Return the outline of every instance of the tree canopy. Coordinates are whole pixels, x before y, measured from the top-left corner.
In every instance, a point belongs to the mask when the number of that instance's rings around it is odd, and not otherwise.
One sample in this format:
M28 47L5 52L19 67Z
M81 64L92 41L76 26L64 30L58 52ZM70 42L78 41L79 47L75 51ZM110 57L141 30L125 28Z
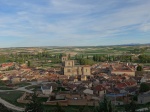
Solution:
M145 83L141 83L140 86L140 92L146 92L150 90L150 86L149 85Z
M143 69L144 68L140 65L138 65L136 69L138 71L142 71Z
M105 96L103 100L104 101L99 102L99 106L95 107L94 112L115 112L116 111L114 106L111 102L111 100L108 100Z
M39 100L38 102L38 98L36 93L34 93L32 97L32 98L31 102L26 105L25 112L43 112L43 107L41 103L40 102Z
M2 104L0 102L0 112L13 112L13 111L9 109Z

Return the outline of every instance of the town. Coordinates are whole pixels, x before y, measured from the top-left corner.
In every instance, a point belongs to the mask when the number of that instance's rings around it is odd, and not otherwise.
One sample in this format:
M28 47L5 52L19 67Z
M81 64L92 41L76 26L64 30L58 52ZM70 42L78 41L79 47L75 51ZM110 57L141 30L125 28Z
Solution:
M0 78L0 103L3 103L6 107L16 111L24 111L25 105L29 104L33 99L33 95L35 94L40 103L45 106L46 109L53 109L53 106L59 105L61 107L68 108L68 112L71 111L76 111L79 109L75 106L87 108L89 112L93 112L92 110L100 104L105 98L109 99L118 111L129 111L135 108L136 111L149 111L150 93L150 59L149 55L143 54L150 51L150 47L148 46L140 47L142 46L132 47L128 46L118 47L111 47L103 47L105 48L98 47L94 47L79 48L75 47L67 48L24 48L1 49L1 53ZM97 52L97 50L102 50L107 48L109 53ZM119 54L114 54L109 52L116 52ZM138 107L132 107L132 106L140 105ZM92 53L89 53L90 50ZM125 49L125 51L121 50ZM93 53L94 52L98 54Z
M150 112L150 0L0 0L0 112Z

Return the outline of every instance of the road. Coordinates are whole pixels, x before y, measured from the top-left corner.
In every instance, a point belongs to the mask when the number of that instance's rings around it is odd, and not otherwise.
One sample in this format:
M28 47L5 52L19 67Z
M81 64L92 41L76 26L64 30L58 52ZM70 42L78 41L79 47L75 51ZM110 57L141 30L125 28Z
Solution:
M14 90L23 91L29 93L33 93L33 91L25 89L27 87L29 87L33 85L29 85L27 86L21 87Z
M33 85L37 85L37 83L35 82L29 82L31 85L23 86L25 87L20 87L16 89L12 90L0 90L0 92L9 92L19 90L17 91L22 91L30 93L33 93L33 91L25 89L27 87L33 86Z
M25 110L25 109L14 105L0 98L0 103L1 103L7 107L8 108L14 110L21 111L21 112Z
M15 89L17 90L26 92L31 93L33 93L33 91L25 89L27 87L34 86L32 85L37 85L37 82L30 82L31 85L29 85L22 87Z

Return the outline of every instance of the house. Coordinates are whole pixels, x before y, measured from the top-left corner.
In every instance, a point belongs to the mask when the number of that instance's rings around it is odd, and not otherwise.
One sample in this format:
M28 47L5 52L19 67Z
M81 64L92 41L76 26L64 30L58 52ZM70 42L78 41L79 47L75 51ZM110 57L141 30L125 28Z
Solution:
M138 87L136 86L132 87L129 87L125 88L125 91L129 92L128 93L128 94L133 95L135 95L138 90Z
M1 66L4 68L8 68L14 66L14 63L3 63Z
M94 87L94 94L98 95L98 96L102 97L106 94L106 90L102 85L98 85Z
M69 84L68 87L69 90L73 91L77 89L77 85L73 84Z
M141 76L139 77L135 77L134 79L136 80L137 84L145 83L146 81L145 77Z
M89 88L91 88L93 84L92 83L91 81L82 81L82 85L84 85L84 87Z
M125 81L125 83L128 87L132 87L137 86L137 82L132 80L128 80L130 81Z
M145 104L149 102L150 102L150 91L146 92L142 94L141 93L138 97L138 104Z
M146 81L150 81L150 74L144 74L144 77Z
M127 86L127 84L123 82L124 83L120 83L116 84L116 86L114 87L121 89L125 89Z
M43 85L45 86L41 86L42 93L45 95L50 95L51 94L53 90L52 85L51 87L47 86Z
M21 78L17 77L15 77L11 79L12 84L16 84L21 82Z
M83 92L83 93L88 94L94 95L93 94L93 90L89 89L85 89Z
M127 74L131 76L135 76L135 70L128 65L122 64L117 64L113 65L110 65L109 70L110 68L111 74L121 75L124 74Z
M5 81L7 81L11 79L9 78L11 77L5 76L0 80Z
M42 77L37 79L37 83L48 82L48 78Z

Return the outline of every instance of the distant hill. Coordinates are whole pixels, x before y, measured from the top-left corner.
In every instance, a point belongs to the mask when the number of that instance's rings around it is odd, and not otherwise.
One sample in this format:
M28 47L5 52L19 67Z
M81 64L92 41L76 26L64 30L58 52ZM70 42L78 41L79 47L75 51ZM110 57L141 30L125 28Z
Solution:
M117 45L120 46L135 46L146 45L150 45L150 43L141 44L139 43L129 43L131 44L127 44Z
M89 46L91 45L87 46L34 46L30 47L32 46L26 47L15 47L1 48L0 49L20 49L33 48L45 48L50 49L54 48L55 49L60 48L58 49L62 48L60 49L69 48L85 48L92 47L90 48L95 47L93 48L98 47L105 47L118 46L150 46L150 43L141 44L139 43L130 43L128 44L122 44L118 45L120 44L116 45L98 45L92 46L94 45Z

